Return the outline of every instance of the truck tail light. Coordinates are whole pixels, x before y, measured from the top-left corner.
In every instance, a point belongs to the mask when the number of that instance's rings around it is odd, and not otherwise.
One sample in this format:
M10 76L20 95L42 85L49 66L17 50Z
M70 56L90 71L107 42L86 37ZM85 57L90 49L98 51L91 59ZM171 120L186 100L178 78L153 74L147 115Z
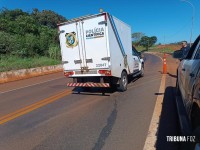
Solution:
M112 75L110 70L99 70L98 72L99 74L103 74L107 76L111 76Z
M70 72L64 72L64 76L69 77L70 75L74 75L74 72L72 71Z

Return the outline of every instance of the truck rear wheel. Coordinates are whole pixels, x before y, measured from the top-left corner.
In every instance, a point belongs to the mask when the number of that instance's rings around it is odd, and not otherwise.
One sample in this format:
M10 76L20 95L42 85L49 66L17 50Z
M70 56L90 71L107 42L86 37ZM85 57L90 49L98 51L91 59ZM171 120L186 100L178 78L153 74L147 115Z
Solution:
M127 90L128 79L127 74L124 70L121 75L121 78L119 82L119 90L122 91L122 92Z
M141 70L141 72L140 77L144 77L144 65L142 65Z

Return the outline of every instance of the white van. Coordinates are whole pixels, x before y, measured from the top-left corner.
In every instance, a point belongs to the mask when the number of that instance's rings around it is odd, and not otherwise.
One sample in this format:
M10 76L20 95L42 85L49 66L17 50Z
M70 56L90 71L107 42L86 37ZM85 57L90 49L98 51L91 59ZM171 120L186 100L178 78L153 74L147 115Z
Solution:
M58 25L59 29L60 46L61 48L62 60L64 71L64 75L68 77L73 78L73 83L67 83L67 86L80 87L110 87L114 85L119 84L119 89L124 92L127 88L128 80L128 75L132 75L135 76L139 75L143 75L144 71L144 64L139 57L133 54L132 53L131 27L125 23L113 16L108 13L99 13L101 14L91 15L85 16L73 19Z

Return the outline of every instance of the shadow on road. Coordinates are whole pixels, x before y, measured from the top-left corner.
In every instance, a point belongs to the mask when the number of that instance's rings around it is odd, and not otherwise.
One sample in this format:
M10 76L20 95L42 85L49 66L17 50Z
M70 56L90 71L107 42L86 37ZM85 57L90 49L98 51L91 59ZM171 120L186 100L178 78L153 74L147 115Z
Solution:
M170 74L169 72L167 73L170 77L177 78L177 75Z
M177 75L174 75L168 72L167 71L167 75L174 78L177 78ZM164 73L161 71L157 71L162 74Z
M157 135L157 145L156 143L157 150L178 150L179 148L179 143L177 142L167 142L167 137L165 136L179 136L179 126L177 110L175 100L175 87L172 87L170 86L165 89L164 99L163 100L162 110L160 118L160 122L159 129Z
M73 94L77 94L88 95L98 95L107 96L111 96L109 95L117 91L115 88L108 88L92 87L77 87L73 89Z

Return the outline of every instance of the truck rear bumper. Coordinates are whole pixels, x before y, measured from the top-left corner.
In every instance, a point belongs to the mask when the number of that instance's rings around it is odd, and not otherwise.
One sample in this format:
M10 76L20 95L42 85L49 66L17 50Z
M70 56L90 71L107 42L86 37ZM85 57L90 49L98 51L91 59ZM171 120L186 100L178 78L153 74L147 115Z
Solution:
M110 84L108 83L67 83L67 86L70 87L102 87L109 88L110 86Z

